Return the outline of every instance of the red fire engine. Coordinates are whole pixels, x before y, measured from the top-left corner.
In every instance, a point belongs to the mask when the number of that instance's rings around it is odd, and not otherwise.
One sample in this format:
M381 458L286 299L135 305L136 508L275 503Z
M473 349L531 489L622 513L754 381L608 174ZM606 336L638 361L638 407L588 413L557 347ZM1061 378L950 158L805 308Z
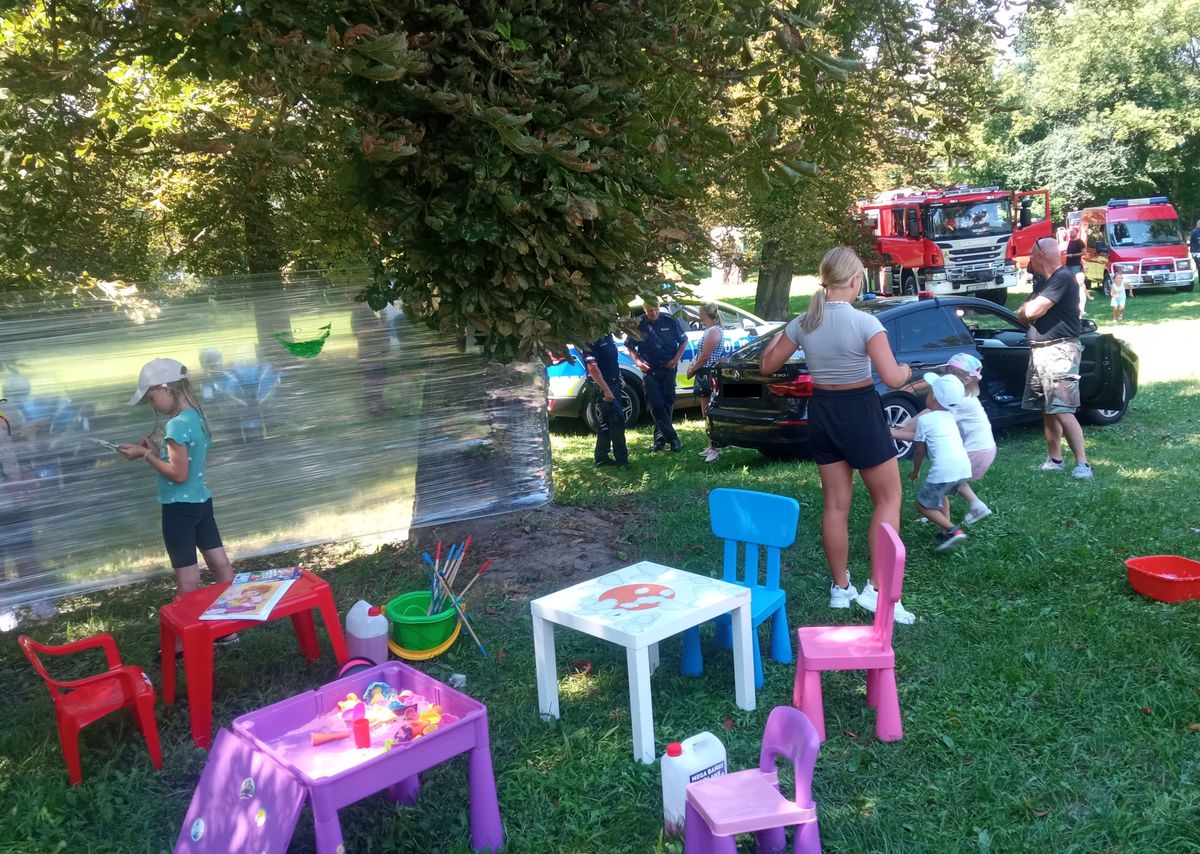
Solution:
M1086 244L1083 256L1085 276L1091 285L1108 284L1114 274L1122 274L1126 288L1173 288L1178 292L1193 291L1195 275L1177 213L1166 196L1110 200L1105 207L1095 207L1067 213L1067 225L1080 227L1080 237Z
M875 248L884 261L877 285L882 294L913 294L923 290L942 295L971 293L1003 304L1009 287L1015 286L1018 262L1027 258L1036 239L1052 235L1048 189L1016 193L996 187L980 188L959 186L928 190L899 189L881 193L872 201L859 204L866 223L876 236Z

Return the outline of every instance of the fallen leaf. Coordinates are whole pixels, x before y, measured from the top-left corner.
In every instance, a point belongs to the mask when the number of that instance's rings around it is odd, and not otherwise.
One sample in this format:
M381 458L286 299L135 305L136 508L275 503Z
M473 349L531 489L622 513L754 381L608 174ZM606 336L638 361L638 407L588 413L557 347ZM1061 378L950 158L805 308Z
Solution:
M967 765L973 764L973 755L964 755L962 758L962 764Z
M501 647L497 653L497 662L502 664L506 656L506 651L504 647Z
M1034 807L1028 798L1023 798L1023 802L1024 804L1036 818L1043 818L1051 811L1047 809L1039 809Z
M1188 730L1192 732L1200 732L1200 723L1192 723L1188 725Z
M730 717L726 717L723 721L723 726L726 731L730 731L733 729L734 725L733 719Z
M843 735L849 738L854 739L858 739L858 733L848 729L843 730Z
M1067 519L1065 523L1067 527L1072 527L1076 524L1074 519Z
M576 658L569 661L569 667L584 675L589 675L593 667L591 660L580 658Z
M1152 715L1152 709L1148 706L1144 706L1140 709L1143 715Z

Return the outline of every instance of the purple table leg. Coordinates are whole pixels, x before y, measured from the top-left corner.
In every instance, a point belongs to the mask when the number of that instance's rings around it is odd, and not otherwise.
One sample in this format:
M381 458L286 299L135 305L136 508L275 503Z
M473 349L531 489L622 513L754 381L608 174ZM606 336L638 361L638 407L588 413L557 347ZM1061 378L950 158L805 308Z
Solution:
M420 792L420 780L419 775L415 774L390 786L388 790L388 796L392 802L408 805L414 804L418 799Z
M314 825L317 854L344 854L343 836L338 817L337 810L333 811L330 817L322 818L317 816L314 808Z
M494 778L486 711L476 722L475 745L469 752L469 775L471 828L472 848L477 851L498 851L503 845L504 839Z

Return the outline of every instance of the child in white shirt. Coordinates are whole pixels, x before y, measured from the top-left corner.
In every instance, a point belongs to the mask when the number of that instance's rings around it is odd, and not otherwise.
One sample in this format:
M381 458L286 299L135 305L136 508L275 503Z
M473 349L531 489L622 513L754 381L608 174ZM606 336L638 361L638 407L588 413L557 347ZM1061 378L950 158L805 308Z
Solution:
M971 463L954 416L954 410L966 396L962 382L956 376L925 373L924 378L931 390L926 402L928 410L918 415L914 437L913 467L909 479L916 481L927 452L932 461L931 469L917 496L917 510L941 529L936 536L936 548L941 552L966 539L966 534L951 521L948 497L971 477Z
M1123 274L1116 274L1109 285L1108 289L1113 322L1118 323L1122 321L1125 311L1127 296L1131 294L1131 289L1127 289L1124 282Z
M970 482L979 482L995 460L997 450L989 420L979 398L982 362L971 353L957 353L948 360L947 366L952 375L957 377L963 384L965 396L952 410L963 440L963 444L971 463ZM991 515L992 511L976 494L968 481L959 486L958 493L969 503L969 510L963 520L964 524L971 525Z

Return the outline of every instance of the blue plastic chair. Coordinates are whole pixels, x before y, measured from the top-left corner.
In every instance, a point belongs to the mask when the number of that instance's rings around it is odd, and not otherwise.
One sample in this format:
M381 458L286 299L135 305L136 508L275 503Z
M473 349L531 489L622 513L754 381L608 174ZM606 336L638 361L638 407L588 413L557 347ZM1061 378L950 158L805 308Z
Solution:
M709 496L710 522L713 535L724 540L723 580L750 588L754 647L755 689L763 686L763 667L757 629L766 619L771 619L771 659L789 665L793 659L785 608L786 594L780 587L780 553L795 542L800 510L798 502L792 498L748 490L720 488L711 491ZM681 671L685 676L699 676L704 668L697 626L684 632ZM732 648L731 618L728 614L716 618L716 643L723 648ZM765 552L765 576L760 580L760 551ZM739 564L739 551L743 558Z

